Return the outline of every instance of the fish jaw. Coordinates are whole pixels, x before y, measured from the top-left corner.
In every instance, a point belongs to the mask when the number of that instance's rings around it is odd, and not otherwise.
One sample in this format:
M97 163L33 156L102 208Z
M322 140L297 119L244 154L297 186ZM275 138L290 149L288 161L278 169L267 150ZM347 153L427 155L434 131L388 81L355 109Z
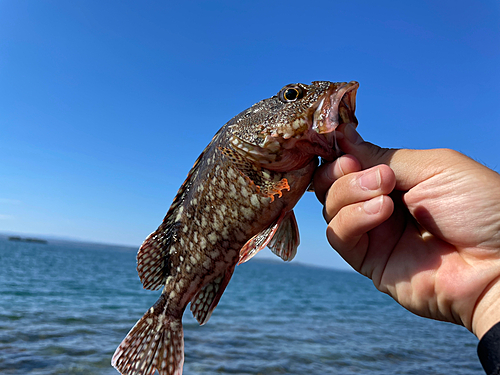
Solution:
M312 122L309 122L310 130L306 135L295 147L306 153L312 153L327 161L332 161L342 154L342 152L337 145L334 131L342 124L350 123L356 128L358 123L355 113L356 105L356 96L359 83L355 81L348 82L332 83L324 98L318 104L312 116Z
M360 83L352 81L348 83L332 83L331 87L326 94L326 96L321 100L313 114L313 121L310 128L319 134L325 134L333 132L341 123L353 123L357 125L357 120L354 114L356 106L356 93Z

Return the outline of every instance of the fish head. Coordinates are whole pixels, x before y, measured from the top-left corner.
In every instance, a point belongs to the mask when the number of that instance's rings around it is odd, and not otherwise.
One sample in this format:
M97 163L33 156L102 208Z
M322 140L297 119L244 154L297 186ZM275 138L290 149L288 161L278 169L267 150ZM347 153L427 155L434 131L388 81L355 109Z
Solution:
M262 164L267 164L266 168L279 171L298 169L304 166L315 156L319 156L328 161L332 161L342 153L336 145L334 130L343 123L350 123L357 127L357 120L355 116L356 94L359 85L356 81L335 83L326 81L316 81L308 85L300 83L286 85L273 97L260 101L234 119L231 125L232 132L241 144L254 155L261 155Z

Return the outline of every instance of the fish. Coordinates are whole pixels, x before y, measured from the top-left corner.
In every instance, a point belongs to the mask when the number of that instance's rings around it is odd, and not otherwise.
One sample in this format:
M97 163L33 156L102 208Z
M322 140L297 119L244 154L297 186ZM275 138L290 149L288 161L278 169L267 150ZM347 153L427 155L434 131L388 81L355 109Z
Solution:
M300 83L286 85L276 95L258 102L223 125L195 162L177 193L161 225L145 239L137 254L137 270L144 289L157 290L164 288L158 300L135 325L117 348L112 359L112 365L123 375L151 375L157 371L161 375L181 375L184 361L184 347L182 317L187 305L200 325L207 323L231 278L236 266L249 260L266 246L286 262L294 259L300 239L293 208L311 184L313 173L321 160L332 161L342 154L336 144L334 131L340 124L350 123L357 127L355 112L358 81L342 82L315 81L308 85Z

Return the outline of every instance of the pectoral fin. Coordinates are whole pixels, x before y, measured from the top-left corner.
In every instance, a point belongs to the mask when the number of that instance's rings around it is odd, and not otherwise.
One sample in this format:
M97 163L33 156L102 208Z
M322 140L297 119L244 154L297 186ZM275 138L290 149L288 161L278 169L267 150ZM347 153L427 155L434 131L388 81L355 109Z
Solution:
M271 250L274 253L285 261L291 261L295 257L300 241L299 231L293 210L287 212L284 217L276 232L268 244L268 246Z
M240 251L240 258L238 264L241 264L249 260L267 245L271 250L274 253L285 261L290 261L295 257L297 249L300 242L298 228L293 210L287 212L283 212L277 220L272 225L253 237L244 245Z

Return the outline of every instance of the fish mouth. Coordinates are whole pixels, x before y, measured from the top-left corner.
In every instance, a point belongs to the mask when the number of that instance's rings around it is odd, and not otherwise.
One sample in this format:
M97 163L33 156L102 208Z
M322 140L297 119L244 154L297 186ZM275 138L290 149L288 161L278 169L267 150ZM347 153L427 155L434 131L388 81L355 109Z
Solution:
M333 161L343 153L336 143L335 131L341 124L351 124L356 128L358 123L355 113L356 105L356 96L359 83L355 81L348 82L332 83L322 99L318 100L318 105L313 109L312 120L310 124L309 140L313 144L315 154L319 156L325 161Z
M359 83L355 81L347 83L332 83L331 87L327 90L324 97L320 99L312 117L312 130L319 134L324 134L333 132L339 125L346 123L351 123L356 127L358 122L355 116L356 100L357 89L359 88Z

